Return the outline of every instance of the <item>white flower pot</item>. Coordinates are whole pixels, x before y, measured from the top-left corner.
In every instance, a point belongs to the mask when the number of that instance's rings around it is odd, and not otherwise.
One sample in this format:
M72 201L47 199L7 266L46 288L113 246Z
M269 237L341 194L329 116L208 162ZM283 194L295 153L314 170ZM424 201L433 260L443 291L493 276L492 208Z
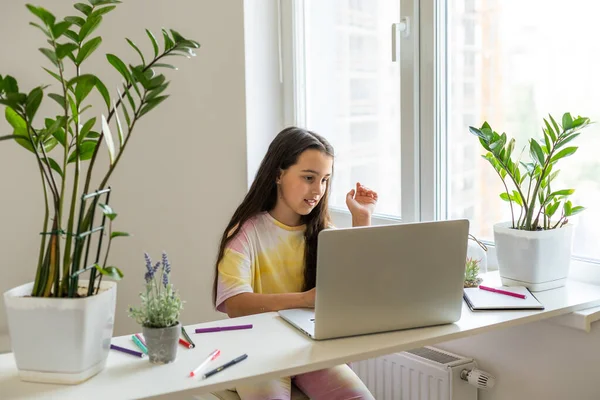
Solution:
M503 286L524 286L533 291L541 291L564 286L568 275L572 248L573 226L568 224L558 229L539 231L528 231L512 229L510 221L494 225L494 238L496 247L499 270Z
M99 372L104 368L108 354L114 326L116 299L116 283L103 280L99 295L80 298L49 298L29 297L33 287L33 282L12 289L4 293L4 297L11 343L20 378L25 381L67 384L75 384L85 381ZM78 285L87 287L87 281L80 280Z

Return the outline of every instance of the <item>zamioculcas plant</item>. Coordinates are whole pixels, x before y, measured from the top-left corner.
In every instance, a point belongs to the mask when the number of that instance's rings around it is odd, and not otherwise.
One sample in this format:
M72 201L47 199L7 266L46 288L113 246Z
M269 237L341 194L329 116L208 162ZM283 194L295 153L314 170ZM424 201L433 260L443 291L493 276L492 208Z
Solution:
M470 132L478 137L483 148L488 151L483 157L491 164L503 182L505 190L500 196L503 200L509 202L512 216L512 229L534 231L560 228L568 222L568 218L585 210L580 206L574 206L568 198L574 193L574 189L556 189L553 183L559 172L556 166L558 161L575 153L579 147L566 145L582 133L580 131L590 124L589 118L579 116L574 120L570 113L565 113L562 118L562 126L549 114L549 121L544 118L543 137L540 141L532 137L529 141L529 153L531 160L527 161L521 160L522 153L514 158L515 138L508 140L506 133L497 134L486 121L479 129L470 126ZM517 216L514 209L517 206L521 208Z
M90 4L78 3L73 5L79 14L59 19L46 9L27 4L27 8L38 19L30 24L39 29L45 37L47 45L39 49L49 62L48 68L43 67L52 79L52 85L42 85L23 92L14 76L0 76L0 104L5 105L5 117L13 129L12 135L0 136L0 141L13 141L32 153L32 158L39 168L45 204L45 210L36 276L32 296L55 297L76 296L80 272L91 271L87 295L94 295L97 273L118 278L122 276L118 268L105 266L112 238L128 235L123 232L110 232L109 245L103 258L98 254L94 263L86 265L92 233L104 230L104 220L111 221L117 216L106 202L100 203L100 196L109 194L108 182L130 142L134 128L140 119L169 97L164 93L169 84L161 70L177 68L164 61L173 56L191 57L199 46L197 42L185 38L174 30L161 30L164 41L162 48L150 30L146 30L153 52L146 56L133 41L125 39L141 59L137 65L127 65L115 54L106 54L106 60L122 75L123 81L117 85L106 86L100 78L87 68L86 60L102 45L102 37L93 35L104 19L121 2L116 0L88 0ZM92 187L92 176L101 146L107 148L109 161L98 186ZM90 116L89 95L95 91L100 95L106 109L99 117ZM57 102L57 110L49 116L41 117L37 112L45 97ZM94 213L99 205L104 215L102 226L93 227Z

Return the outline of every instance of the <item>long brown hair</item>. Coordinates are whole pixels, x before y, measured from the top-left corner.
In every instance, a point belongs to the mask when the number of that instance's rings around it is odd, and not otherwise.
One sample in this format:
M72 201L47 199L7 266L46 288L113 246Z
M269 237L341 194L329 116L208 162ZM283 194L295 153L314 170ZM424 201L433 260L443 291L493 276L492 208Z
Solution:
M213 289L213 302L216 303L218 275L218 266L224 255L225 249L230 240L234 238L247 220L262 212L269 211L275 207L278 196L276 181L282 171L296 164L300 154L309 149L317 149L332 157L334 156L333 148L326 139L315 133L307 130L295 127L288 127L280 132L271 143L266 154L261 163L251 186L245 197L234 213L222 236L215 268L215 275ZM316 272L317 240L319 232L330 225L330 217L328 209L328 203L330 188L330 180L328 180L325 192L318 204L308 215L302 217L302 222L306 224L305 237L305 250L304 291L314 288L316 284Z

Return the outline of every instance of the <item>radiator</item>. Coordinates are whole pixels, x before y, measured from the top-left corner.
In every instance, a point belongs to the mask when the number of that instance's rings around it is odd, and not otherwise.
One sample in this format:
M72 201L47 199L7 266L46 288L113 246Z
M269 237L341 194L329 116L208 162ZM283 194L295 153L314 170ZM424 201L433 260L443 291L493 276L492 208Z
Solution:
M376 400L477 400L477 388L469 384L460 378L461 371L465 369L473 369L476 365L474 360L431 347L424 347L404 352L391 354L381 357L353 363L350 365L353 369L370 390Z

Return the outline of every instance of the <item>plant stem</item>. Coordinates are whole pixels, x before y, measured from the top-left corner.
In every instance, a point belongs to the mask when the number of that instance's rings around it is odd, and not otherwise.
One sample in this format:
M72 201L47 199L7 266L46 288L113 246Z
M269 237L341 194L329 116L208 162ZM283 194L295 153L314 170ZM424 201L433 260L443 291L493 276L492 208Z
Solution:
M41 233L41 237L38 260L38 264L33 288L32 293L33 296L39 296L39 291L41 283L40 281L41 279L43 263L44 255L44 251L46 247L46 234L48 225L49 215L48 195L47 193L46 182L44 178L43 172L40 168L40 172L43 188L45 204L45 210L43 226Z
M72 242L75 211L77 199L77 195L79 190L80 162L79 131L79 115L77 115L77 120L75 120L75 134L76 152L75 169L73 181L73 186L70 207L69 216L67 224L67 236L65 246L65 251L63 265L63 284L61 290L62 294L65 294L69 292L70 268L72 260L71 252ZM76 77L80 77L80 68L76 67ZM77 113L79 114L79 104L77 101L76 106ZM78 227L78 232L80 232L80 227Z

